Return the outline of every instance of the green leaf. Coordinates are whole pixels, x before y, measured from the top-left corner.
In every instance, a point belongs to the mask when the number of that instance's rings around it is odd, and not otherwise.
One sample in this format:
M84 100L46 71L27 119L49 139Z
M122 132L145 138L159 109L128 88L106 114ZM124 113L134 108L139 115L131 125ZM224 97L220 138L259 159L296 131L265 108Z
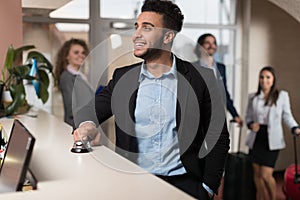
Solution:
M25 65L21 66L18 66L14 67L12 71L9 73L15 74L13 75L18 76L22 79L26 78L30 70L29 66Z
M15 48L14 56L14 60L22 53L24 52L22 51L26 51L31 49L35 49L35 46L33 45L24 45L26 46L22 46L16 49Z
M41 69L45 69L43 70L47 69L48 71L48 66L44 63L39 63L38 68Z
M44 69L48 70L48 66L43 64L41 65L39 65L38 68L42 70ZM55 87L56 85L56 78L54 74L55 73L51 73L52 76L54 81Z
M9 89L11 96L14 99L20 97L21 100L24 100L26 96L25 89L23 83L21 83L19 84L11 85Z
M38 71L39 75L39 81L44 84L47 89L50 83L48 75L44 70L39 69Z
M12 45L11 44L8 48L6 56L6 58L3 70L4 72L7 68L8 69L12 68L14 60L14 49Z
M6 109L6 115L10 115L17 111L18 107L24 105L26 101L26 97L24 85L22 84L16 84L18 85L13 85L9 88L11 96L12 96L13 101Z
M38 96L42 101L44 105L46 103L49 97L48 88L45 84L41 82L40 85L40 90Z
M17 86L17 90L16 88L17 95L20 95L20 105L24 105L26 102L26 93L25 88L22 82L21 84L18 84Z
M11 97L14 99L15 95L16 97L16 92L15 85L11 85L8 89L9 89Z
M46 103L49 97L48 88L50 83L48 75L46 71L39 69L38 72L39 74L40 88L38 95L38 98L42 100L43 103Z
M13 99L13 101L6 109L6 115L11 115L18 109L19 101L17 98L15 99Z
M27 74L25 78L23 78L30 81L33 80L37 80L37 78L29 75Z
M51 73L53 69L53 67L49 60L41 53L37 51L32 51L28 54L27 58L29 58L27 59L36 58L38 64L39 63L44 63L43 66L43 68L45 68L49 70ZM39 69L39 64L38 67Z

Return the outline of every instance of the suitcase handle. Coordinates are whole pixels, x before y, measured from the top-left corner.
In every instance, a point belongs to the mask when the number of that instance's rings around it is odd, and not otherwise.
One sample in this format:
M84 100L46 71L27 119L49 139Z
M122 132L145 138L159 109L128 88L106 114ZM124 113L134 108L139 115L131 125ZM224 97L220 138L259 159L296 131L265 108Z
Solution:
M240 153L241 137L242 131L242 127L239 127L238 142L238 146L237 153ZM233 123L238 123L233 119L232 120L231 118L230 123L235 124Z
M294 147L295 163L295 170L294 183L298 183L296 184L300 183L300 175L298 171L298 165L297 150L297 145L296 141L297 135L293 133L293 141Z

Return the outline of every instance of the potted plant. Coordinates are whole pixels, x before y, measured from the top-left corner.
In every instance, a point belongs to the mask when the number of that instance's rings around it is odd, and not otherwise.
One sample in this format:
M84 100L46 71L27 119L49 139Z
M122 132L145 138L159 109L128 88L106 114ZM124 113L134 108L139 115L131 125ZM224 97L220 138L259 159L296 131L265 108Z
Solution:
M26 105L29 107L26 100L26 94L23 80L27 80L29 82L38 84L38 87L35 87L37 96L44 103L48 100L49 94L47 90L49 86L49 78L47 72L50 72L54 78L52 71L52 64L40 52L36 51L30 51L27 55L26 61L24 65L22 62L22 56L24 51L35 49L35 46L31 45L27 45L14 49L11 44L8 48L4 65L2 69L2 76L0 82L3 91L9 91L12 99L12 102L5 106L2 113L5 115L9 115L13 114L18 111L19 108ZM34 74L34 70L36 70Z

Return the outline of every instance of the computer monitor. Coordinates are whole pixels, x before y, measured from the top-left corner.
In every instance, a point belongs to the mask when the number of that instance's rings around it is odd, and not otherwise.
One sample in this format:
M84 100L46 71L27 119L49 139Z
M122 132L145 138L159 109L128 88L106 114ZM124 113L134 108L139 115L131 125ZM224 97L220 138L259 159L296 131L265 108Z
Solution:
M13 124L5 153L4 158L1 165L0 172L0 193L6 192L10 192L21 191L26 175L28 169L31 156L33 148L35 142L35 138L31 134L20 121L15 119Z

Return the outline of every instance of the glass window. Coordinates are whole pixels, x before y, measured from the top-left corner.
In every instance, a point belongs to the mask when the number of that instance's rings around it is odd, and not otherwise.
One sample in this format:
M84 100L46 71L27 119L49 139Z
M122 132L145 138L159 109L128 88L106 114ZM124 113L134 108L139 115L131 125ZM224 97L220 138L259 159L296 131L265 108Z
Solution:
M100 0L100 17L105 18L114 18L127 19L131 19L136 18L136 17L140 12L141 7L143 2L143 0Z
M61 32L86 32L86 34L89 30L89 25L87 24L70 23L56 23L55 25L57 29Z
M185 16L184 22L187 23L215 24L222 24L222 25L235 23L235 16L236 0L187 0L174 0L176 4L180 7L182 11ZM101 12L100 17L105 18L113 18L130 19L135 18L140 12L141 7L143 3L143 0L100 0L100 8Z
M176 4L180 7L185 17L184 22L187 23L191 23L212 24L234 24L235 22L235 12L236 0L181 0L175 0Z
M89 19L89 0L73 0L61 7L51 12L49 15L52 18L59 18L78 19Z

